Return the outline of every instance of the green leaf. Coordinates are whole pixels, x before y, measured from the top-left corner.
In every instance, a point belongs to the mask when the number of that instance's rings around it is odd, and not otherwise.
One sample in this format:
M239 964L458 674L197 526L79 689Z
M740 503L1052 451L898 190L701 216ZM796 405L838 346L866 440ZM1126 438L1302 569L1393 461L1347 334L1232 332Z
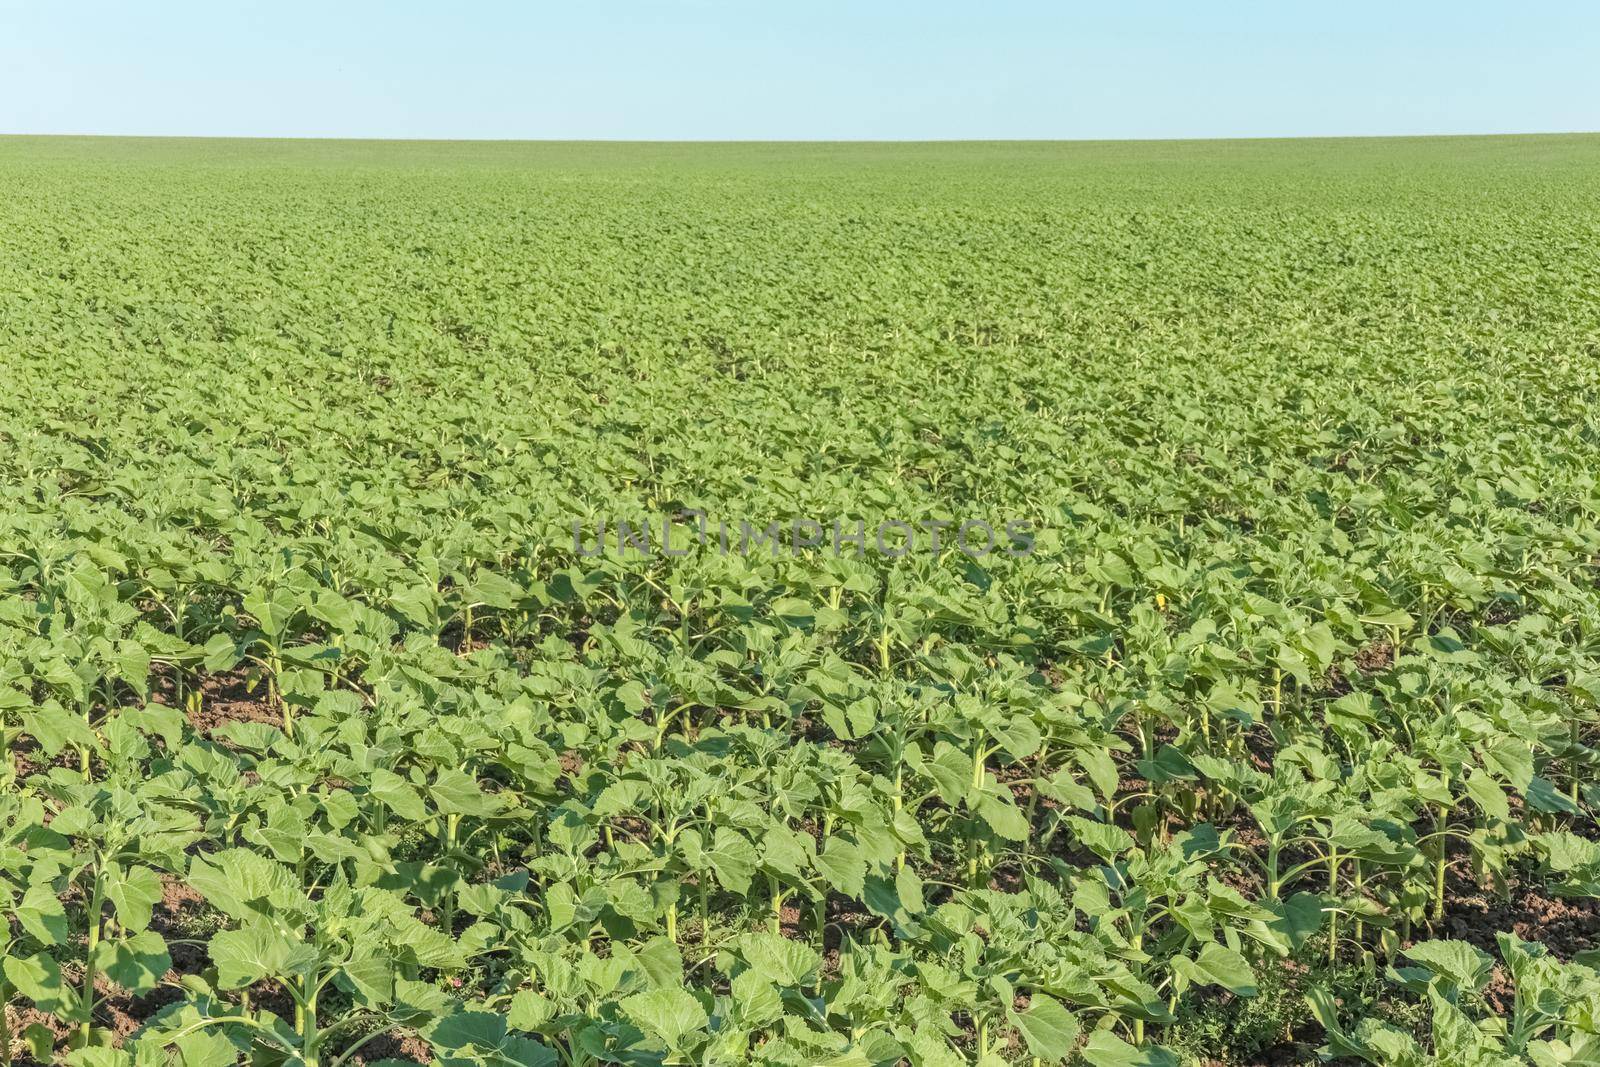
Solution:
M747 893L758 862L755 848L746 837L726 827L717 827L712 845L705 850L705 859L721 884L731 892L741 895Z
M26 957L8 956L3 961L3 971L12 986L43 1012L67 1019L78 1009L78 998L75 991L64 983L59 965L48 955L41 953Z
M165 941L154 931L145 930L131 936L115 938L103 941L95 948L96 967L110 980L127 991L138 994L155 988L172 965Z
M1494 779L1480 769L1474 768L1467 776L1465 784L1468 795L1486 816L1503 821L1510 819L1509 801L1504 791Z
M230 670L238 664L242 657L232 637L225 633L218 633L209 639L203 649L203 667L208 673L216 674Z
M678 984L683 981L684 962L679 947L666 937L657 937L634 950L631 956L653 985L662 986Z
M442 930L425 924L410 915L389 917L391 923L389 946L395 957L401 962L448 971L458 969L466 964L454 938Z
M1449 981L1459 988L1468 991L1478 990L1489 977L1494 963L1493 957L1466 942L1457 940L1433 940L1417 944L1403 951L1403 955Z
M467 1010L453 1013L434 1022L425 1032L430 1042L440 1051L454 1051L471 1048L496 1050L507 1038L505 1018L497 1013Z
M1211 942L1204 946L1190 968L1190 978L1198 984L1217 985L1239 996L1248 997L1255 996L1257 991L1255 975L1249 964L1240 953L1217 942ZM1173 965L1190 964L1186 958L1178 957L1173 960Z
M461 771L447 768L439 771L433 783L427 789L439 811L448 814L483 816L493 813L496 805L493 800L481 790L475 778Z
M862 900L872 912L888 919L902 929L910 930L915 928L917 918L925 909L921 880L908 865L899 870L892 880L878 875L868 875Z
M740 939L740 950L746 961L753 969L781 987L797 987L807 982L821 963L821 958L814 949L803 943L770 933L747 934Z
M1487 1047L1486 1036L1461 1009L1431 988L1428 992L1428 1000L1432 1010L1432 1032L1436 1054L1442 1063L1474 1063L1477 1055Z
M242 988L269 977L278 977L287 974L294 955L294 945L264 922L253 922L239 929L222 931L212 937L208 945L208 952L218 971L218 985L224 989Z
M126 1050L97 1046L91 1046L69 1050L60 1062L67 1067L136 1067L135 1057Z
M345 987L353 991L357 1002L368 1008L380 1008L387 1005L394 997L396 959L380 947L358 945L351 957L339 968L338 975Z
M52 702L49 706L40 707L22 714L21 720L24 733L32 737L41 750L48 756L56 756L70 746L93 750L98 746L98 739L83 717L68 712Z
M209 856L196 856L191 862L188 877L189 885L225 914L239 921L286 911L296 911L307 907L304 895L292 873L282 865L247 849L237 848L222 851Z
M1525 792L1526 799L1531 807L1538 812L1550 814L1581 815L1581 810L1570 798L1547 779L1541 776L1533 776Z
M371 794L384 804L396 815L403 819L414 822L421 821L427 816L426 805L417 789L399 775L382 767L373 769L368 780L368 788Z
M538 993L531 990L522 990L515 995L510 1003L507 1013L508 1026L518 1030L533 1032L540 1030L544 1024L555 1017L558 1012L557 1005Z
M923 763L919 769L934 780L941 801L952 807L960 806L971 787L973 776L973 764L970 756L944 741L940 741L936 746L933 759Z
M190 1033L177 1039L173 1044L178 1054L178 1067L237 1067L241 1052L219 1028L210 1028ZM166 1067L168 1061L158 1050L153 1063L148 1067ZM140 1049L151 1047L149 1043L140 1042ZM143 1062L138 1062L134 1067L147 1067Z
M739 974L730 984L730 993L741 1024L749 1028L758 1028L781 1017L783 1013L782 1001L777 989L769 979L753 970L747 970Z
M1295 951L1302 947L1311 936L1319 932L1326 922L1325 903L1320 896L1307 892L1298 892L1275 906L1276 914L1263 922L1276 938L1282 939L1279 943L1285 952Z
M859 898L864 889L867 864L858 846L839 837L830 837L825 847L816 856L814 862L816 869L834 889L850 898Z
M1044 994L1037 992L1031 995L1028 1008L1020 1012L1008 1007L1007 1018L1023 1037L1031 1056L1050 1062L1060 1062L1066 1059L1074 1049L1079 1029L1077 1019L1058 1001Z
M1102 859L1110 862L1123 852L1133 847L1135 839L1121 827L1075 815L1070 815L1064 820L1075 838Z
M308 827L305 817L284 801L269 802L265 824L246 832L244 836L252 843L261 846L280 862L290 864L298 862L307 846Z
M1181 1067L1181 1061L1174 1053L1160 1046L1148 1045L1137 1048L1108 1031L1101 1030L1092 1034L1085 1045L1082 1054L1085 1061L1093 1067Z
M70 931L64 907L54 889L46 884L34 884L29 886L14 912L19 923L28 934L45 946L59 944L68 938Z
M162 899L163 889L159 875L147 867L133 867L123 870L109 864L105 876L105 892L115 909L119 921L129 932L137 932L145 929L151 921L154 905Z
M1011 841L1024 841L1029 837L1030 828L1024 812L1017 807L1007 789L990 785L984 789L977 802L977 813L996 835Z
M704 1008L696 997L682 988L661 988L627 997L620 1001L620 1007L627 1017L646 1032L659 1038L672 1048L680 1048L685 1038L708 1025L709 1018Z

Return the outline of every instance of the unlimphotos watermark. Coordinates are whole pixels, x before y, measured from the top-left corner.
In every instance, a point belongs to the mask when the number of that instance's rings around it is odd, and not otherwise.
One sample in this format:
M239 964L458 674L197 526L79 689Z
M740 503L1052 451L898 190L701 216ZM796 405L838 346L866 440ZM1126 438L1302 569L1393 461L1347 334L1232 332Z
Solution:
M1018 558L1030 556L1036 547L1034 525L1024 520L1008 520L999 526L982 519L925 519L914 522L888 518L870 529L864 519L835 519L828 522L807 518L754 523L748 520L710 520L703 512L693 511L679 515L648 519L572 523L574 552L583 557L599 556L614 547L617 554L678 557L691 555L697 543L702 549L713 545L721 555L799 555L814 551L860 557L872 552L895 559L918 551L935 555L954 549L976 560L997 552Z

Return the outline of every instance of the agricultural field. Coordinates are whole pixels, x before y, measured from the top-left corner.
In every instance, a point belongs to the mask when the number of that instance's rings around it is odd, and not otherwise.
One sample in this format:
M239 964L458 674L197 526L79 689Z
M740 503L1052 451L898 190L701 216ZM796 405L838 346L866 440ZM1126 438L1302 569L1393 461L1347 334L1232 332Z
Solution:
M1576 1067L1600 1060L1600 137L1146 143L688 145L0 139L0 930L3 1060L101 1067L276 1065L935 1067L1351 1064Z

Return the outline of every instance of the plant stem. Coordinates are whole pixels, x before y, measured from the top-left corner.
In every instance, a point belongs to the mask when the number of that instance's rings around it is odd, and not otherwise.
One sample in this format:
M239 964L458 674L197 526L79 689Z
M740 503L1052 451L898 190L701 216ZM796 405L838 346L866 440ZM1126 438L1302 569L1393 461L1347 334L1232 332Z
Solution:
M302 980L304 1008L301 1030L301 1056L303 1067L318 1067L317 1028L317 990L310 975L305 975Z
M268 656L268 698L269 706L278 709L282 715L284 735L290 739L294 738L294 719L292 710L282 696L278 686L278 678L282 668L280 659L275 648Z
M903 764L901 758L897 758L894 775L893 811L897 814L902 810L903 802ZM896 863L897 870L905 868L906 852L903 847L898 851Z
M102 875L97 871L94 877L89 907L81 1009L84 1015L80 1025L81 1047L89 1047L92 1035L92 1014L95 1000L94 987L96 976L96 964L95 957L101 934L101 913L104 907L105 889Z
M1448 864L1448 835L1445 831L1447 827L1448 817L1448 808L1441 804L1438 809L1437 818L1438 841L1434 885L1434 896L1431 917L1434 922L1442 919L1444 903L1446 876Z
M827 948L826 940L827 920L827 896L825 890L817 902L815 916L817 931L819 957L825 960ZM823 967L819 961L814 990L815 995L820 995L822 991L823 979Z
M456 849L459 827L459 814L446 814L443 841L447 862ZM453 883L446 889L442 906L442 929L447 936L453 936L454 911L456 890ZM451 868L453 873L453 862Z
M977 804L980 799L985 777L984 748L985 735L981 731L977 736L972 754L973 770L971 785L971 798L969 802L974 814L972 833L968 843L968 883L975 888L979 887L980 825L976 816Z
M1358 856L1354 861L1353 874L1355 895L1361 897L1364 886L1365 878L1361 861ZM1359 943L1363 940L1364 929L1364 921L1358 909L1354 927L1355 940Z
M1339 920L1338 901L1338 883L1340 860L1337 850L1330 847L1328 860L1329 876L1328 892L1333 901L1334 907L1329 914L1330 919L1328 936L1329 940L1327 958L1330 965L1336 962L1337 954Z
M79 746L78 751L80 758L80 765L83 781L88 782L91 778L91 757L89 748L85 746ZM92 731L91 719L92 715L92 704L86 699L83 708L83 717L86 727Z
M1570 762L1571 781L1570 786L1570 798L1574 804L1578 804L1580 797L1579 778L1579 757L1578 750L1581 744L1580 737L1580 721L1575 714L1570 723L1570 740L1573 751Z
M0 977L0 1067L9 1067L12 1061L11 1056L11 1036L9 1024L9 1018L6 1010L12 995L12 991L4 979Z
M1275 836L1268 838L1267 866L1268 870L1266 891L1267 899L1273 901L1278 899L1280 889L1279 866L1279 854L1280 850L1279 839Z

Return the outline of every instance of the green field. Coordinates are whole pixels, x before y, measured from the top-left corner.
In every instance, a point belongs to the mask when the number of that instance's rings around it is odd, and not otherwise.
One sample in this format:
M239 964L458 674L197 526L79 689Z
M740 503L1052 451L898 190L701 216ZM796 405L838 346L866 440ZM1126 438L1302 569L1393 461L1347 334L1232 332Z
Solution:
M8 1002L0 1052L81 1066L761 1064L773 1066L1311 1064L1322 1054L1391 1067L1600 1063L1600 135L1389 140L939 144L593 144L0 138L0 991ZM649 552L618 545L618 523L651 526Z

